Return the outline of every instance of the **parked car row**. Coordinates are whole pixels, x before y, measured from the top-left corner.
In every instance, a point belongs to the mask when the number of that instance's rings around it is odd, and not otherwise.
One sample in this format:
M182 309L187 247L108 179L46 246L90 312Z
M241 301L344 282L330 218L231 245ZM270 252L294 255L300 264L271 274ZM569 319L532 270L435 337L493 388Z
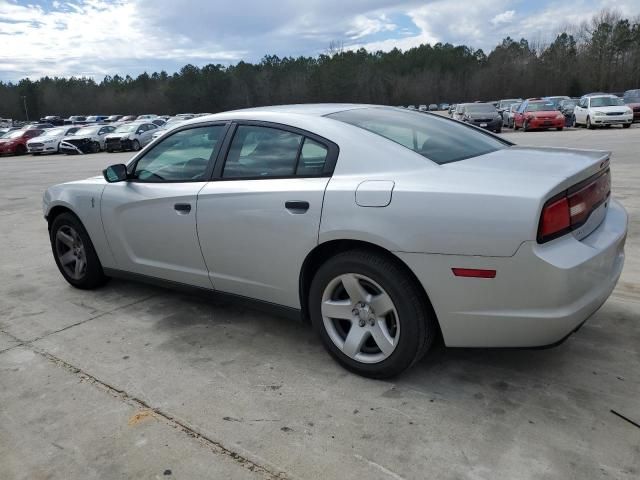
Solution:
M640 90L628 90L622 98L613 94L598 92L587 94L578 99L565 96L555 96L522 100L518 98L504 99L495 102L452 104L449 109L450 117L499 133L502 127L525 130L544 129L554 128L560 131L569 126L573 127L584 126L590 129L615 125L620 125L624 128L629 128L634 121L640 120Z
M66 119L55 116L45 116L40 121L13 127L13 122L8 121L0 133L0 154L20 155L30 153L37 155L48 153L83 154L104 151L110 152L130 150L137 151L168 130L191 118L207 114L193 114L187 113L174 116L160 116L153 114L134 116L113 115L108 117L97 115L87 117L73 116Z

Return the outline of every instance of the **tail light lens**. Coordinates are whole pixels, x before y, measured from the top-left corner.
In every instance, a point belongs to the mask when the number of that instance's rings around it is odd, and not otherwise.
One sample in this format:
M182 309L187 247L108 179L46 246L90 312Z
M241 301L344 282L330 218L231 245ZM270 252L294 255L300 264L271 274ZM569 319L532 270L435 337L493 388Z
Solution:
M611 185L610 171L608 169L576 185L559 195L546 202L542 212L538 232L538 242L543 243L559 237L582 226L587 220L592 212L607 200L610 195Z

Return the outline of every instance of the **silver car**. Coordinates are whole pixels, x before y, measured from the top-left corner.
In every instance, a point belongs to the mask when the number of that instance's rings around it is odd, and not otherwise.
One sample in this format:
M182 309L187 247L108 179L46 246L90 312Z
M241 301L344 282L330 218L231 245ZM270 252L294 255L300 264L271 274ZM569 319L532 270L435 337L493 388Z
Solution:
M105 137L116 129L113 125L87 125L80 128L72 134L64 137L60 142L59 151L66 154L78 154L95 153L99 152L105 148Z
M155 124L147 121L138 121L127 123L117 126L113 132L105 136L105 150L109 153L120 150L124 151L129 150L138 151L143 147L152 141L152 137L158 128Z
M521 147L472 126L440 116L391 107L329 104L268 107L222 113L187 121L138 153L126 164L109 166L100 177L53 186L45 192L43 205L55 261L63 277L76 288L96 289L112 276L164 283L171 288L187 286L204 293L260 302L311 322L330 353L345 367L362 375L381 378L398 374L421 358L439 335L449 347L529 347L556 344L573 332L606 301L623 268L627 212L610 194L609 153L598 151Z

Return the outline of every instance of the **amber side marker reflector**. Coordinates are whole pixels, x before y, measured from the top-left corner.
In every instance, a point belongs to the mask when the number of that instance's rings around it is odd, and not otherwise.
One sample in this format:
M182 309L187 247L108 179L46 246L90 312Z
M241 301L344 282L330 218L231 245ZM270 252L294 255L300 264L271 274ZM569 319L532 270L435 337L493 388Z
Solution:
M452 268L453 275L460 277L483 278L495 278L496 274L496 270L477 269L459 268Z

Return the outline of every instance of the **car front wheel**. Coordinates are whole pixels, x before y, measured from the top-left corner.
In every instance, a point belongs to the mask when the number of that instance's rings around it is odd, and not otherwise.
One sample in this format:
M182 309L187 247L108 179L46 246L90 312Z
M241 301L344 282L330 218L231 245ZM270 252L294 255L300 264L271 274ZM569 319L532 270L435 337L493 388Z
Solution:
M392 260L379 254L362 250L353 250L336 255L321 266L312 281L309 298L310 315L314 327L330 354L343 366L354 373L373 378L388 378L399 374L419 360L429 349L438 331L435 319L420 290L411 277Z
M587 117L586 121L586 125L587 129L593 129L595 128L593 124L591 122L590 117Z
M55 218L50 227L50 240L54 258L60 272L67 281L76 288L85 289L94 289L105 283L107 279L104 273L100 262L88 234L79 220L72 213L62 213Z

